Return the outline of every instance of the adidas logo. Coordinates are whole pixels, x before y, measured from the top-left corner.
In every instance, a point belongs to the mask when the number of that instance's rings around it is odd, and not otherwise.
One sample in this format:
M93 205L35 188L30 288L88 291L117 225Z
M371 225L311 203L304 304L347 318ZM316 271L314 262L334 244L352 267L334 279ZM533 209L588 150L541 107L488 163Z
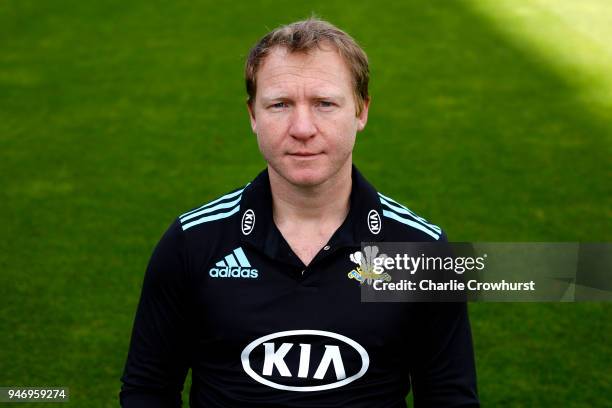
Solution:
M216 263L214 267L209 270L209 275L214 278L258 278L258 270L251 267L249 262L246 257L244 252L240 246L232 251L229 255L225 256L224 259Z

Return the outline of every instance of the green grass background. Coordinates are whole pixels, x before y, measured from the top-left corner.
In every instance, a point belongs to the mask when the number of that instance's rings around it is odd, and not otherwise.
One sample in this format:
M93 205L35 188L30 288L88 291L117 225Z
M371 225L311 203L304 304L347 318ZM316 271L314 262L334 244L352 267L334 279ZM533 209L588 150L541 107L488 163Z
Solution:
M367 129L359 135L354 162L377 187L443 227L453 241L610 241L611 213L612 93L597 90L598 81L612 81L612 69L589 72L589 64L571 65L572 55L589 52L588 41L551 29L562 23L537 11L537 0L523 1L516 20L489 16L476 6L485 2L495 12L495 1L411 1L387 3L334 1L285 2L129 1L7 0L0 2L0 374L0 386L64 385L71 388L71 407L115 407L133 319L146 263L155 243L175 216L250 180L264 165L250 130L244 101L243 62L250 46L269 29L316 13L351 33L361 43L370 57L372 105ZM611 304L470 304L481 399L486 407L612 407ZM520 35L525 15L534 28L569 57L564 64ZM599 6L592 18L607 10L605 0L580 1L588 19L589 7Z

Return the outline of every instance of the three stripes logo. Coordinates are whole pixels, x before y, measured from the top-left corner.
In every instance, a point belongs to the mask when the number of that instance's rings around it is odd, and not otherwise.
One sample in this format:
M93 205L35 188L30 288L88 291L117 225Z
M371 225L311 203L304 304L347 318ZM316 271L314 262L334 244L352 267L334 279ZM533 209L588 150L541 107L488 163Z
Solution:
M378 193L383 210L383 216L393 219L399 222L419 230L427 234L437 240L440 238L441 233L441 229L437 226L428 222L427 220L419 216L409 209L396 201L380 193Z
M240 209L240 201L244 188L243 188L227 194L200 207L183 214L179 217L182 229L186 230L196 225L229 217L237 213Z
M209 275L214 278L258 278L258 270L252 267L241 247L238 247L232 251L229 255L225 256L224 259L216 263L214 267L209 270Z

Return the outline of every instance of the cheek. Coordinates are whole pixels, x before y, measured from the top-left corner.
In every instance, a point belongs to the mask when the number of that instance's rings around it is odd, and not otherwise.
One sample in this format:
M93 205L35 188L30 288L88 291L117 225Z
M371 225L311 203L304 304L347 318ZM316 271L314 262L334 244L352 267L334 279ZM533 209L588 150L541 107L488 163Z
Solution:
M334 141L335 144L339 151L345 152L352 151L354 146L356 137L357 129L357 122L355 117L348 116L343 118L335 123L335 133L337 136Z
M283 122L283 118L279 117L263 117L258 121L257 128L257 134L261 137L267 139L273 140L280 139L280 137L283 133L284 126Z
M259 121L257 129L257 142L260 150L265 157L268 158L278 152L282 142L282 132L278 123L271 121Z
M351 135L346 138L343 145L344 147L344 151L345 155L346 155L352 152L354 148L355 142L355 136L351 134Z

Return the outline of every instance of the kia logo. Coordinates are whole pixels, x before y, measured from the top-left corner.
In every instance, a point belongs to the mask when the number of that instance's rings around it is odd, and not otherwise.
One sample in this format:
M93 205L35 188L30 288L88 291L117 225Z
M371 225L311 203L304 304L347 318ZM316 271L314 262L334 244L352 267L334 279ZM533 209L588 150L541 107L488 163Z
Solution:
M248 209L248 210L244 212L242 219L241 224L242 233L245 235L249 235L253 230L255 225L255 215L253 210L252 209Z
M379 213L375 210L373 209L369 211L367 219L370 232L375 235L379 233L381 229L381 221Z
M241 354L242 367L250 377L261 384L277 389L288 391L307 392L327 390L344 386L362 377L369 368L369 357L367 351L359 344L350 338L332 332L316 330L290 330L264 336L253 341L245 347ZM317 385L300 386L283 384L264 378L272 376L274 368L282 377L315 381ZM353 372L347 372L352 367L346 367L344 359L350 353L361 358L361 367L357 370L354 366ZM262 373L257 373L251 363L250 356L255 349L261 354L263 350L263 365L258 367ZM289 353L293 353L293 361L299 361L296 367L289 368L286 358ZM309 336L315 336L314 342L298 341L291 341L291 336L301 336L300 341ZM326 377L336 379L329 383L320 384ZM311 366L311 358L318 363Z

